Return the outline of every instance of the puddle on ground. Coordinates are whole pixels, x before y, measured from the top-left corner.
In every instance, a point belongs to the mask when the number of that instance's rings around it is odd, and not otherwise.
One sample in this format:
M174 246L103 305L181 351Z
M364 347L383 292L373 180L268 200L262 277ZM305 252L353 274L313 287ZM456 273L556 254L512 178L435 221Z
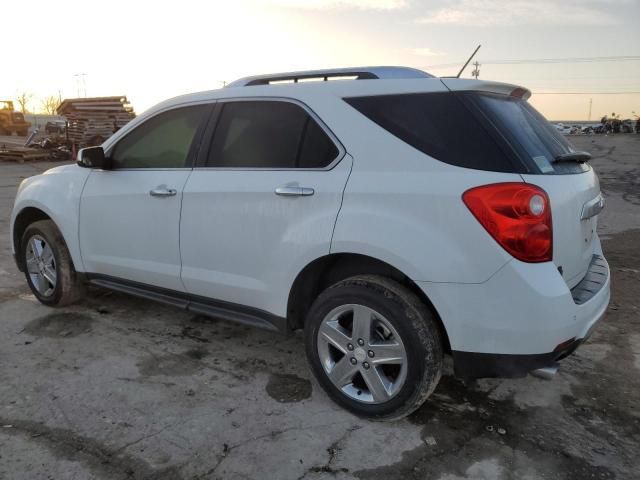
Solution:
M31 335L41 337L66 338L75 337L81 334L90 332L92 329L93 319L89 316L84 314L68 312L70 313L55 313L43 316L32 321L27 324L23 331Z
M209 352L205 349L199 348L195 348L185 352L184 355L185 355L190 358L196 360L200 360L204 358L209 355Z
M268 395L275 400L281 403L292 403L299 402L310 397L312 392L312 387L311 382L295 375L285 374L272 374L269 379L266 388Z

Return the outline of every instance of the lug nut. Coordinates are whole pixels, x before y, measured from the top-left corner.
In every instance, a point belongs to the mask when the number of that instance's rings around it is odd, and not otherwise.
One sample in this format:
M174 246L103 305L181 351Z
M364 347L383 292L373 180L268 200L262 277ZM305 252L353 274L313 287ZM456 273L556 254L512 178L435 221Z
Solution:
M364 341L361 337L359 340L358 338L358 343L360 346L364 345Z
M375 355L373 351L371 350L368 351L368 356L371 358L373 358Z
M347 345L348 350L352 351L354 348L353 344L349 343Z
M357 365L357 361L356 358L352 357L350 360L351 364L355 365L356 363Z
M368 362L364 362L363 365L363 366L365 369L369 369L370 366Z

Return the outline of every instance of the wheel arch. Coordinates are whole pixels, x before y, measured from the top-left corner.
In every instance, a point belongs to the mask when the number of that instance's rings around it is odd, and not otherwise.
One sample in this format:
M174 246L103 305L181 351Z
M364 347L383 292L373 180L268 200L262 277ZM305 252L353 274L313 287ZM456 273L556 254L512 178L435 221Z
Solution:
M12 226L12 234L11 238L15 255L15 260L19 270L23 272L24 268L22 250L22 238L27 228L35 222L43 220L51 220L61 233L68 249L69 243L63 230L53 216L43 208L35 206L26 206L19 211L14 220ZM70 256L75 268L76 262L72 255Z
M24 271L24 265L22 251L22 238L29 225L37 221L44 220L52 220L50 216L41 209L34 207L25 207L17 214L13 223L12 234L13 249L15 254L16 263L20 271Z
M334 253L316 259L308 264L299 272L290 289L287 306L287 319L289 328L294 329L303 328L306 314L314 300L323 290L340 281L353 276L369 274L385 276L398 282L417 295L420 299L432 312L441 331L445 351L450 352L450 345L447 331L437 310L426 294L411 278L395 267L383 261L367 255L352 253Z

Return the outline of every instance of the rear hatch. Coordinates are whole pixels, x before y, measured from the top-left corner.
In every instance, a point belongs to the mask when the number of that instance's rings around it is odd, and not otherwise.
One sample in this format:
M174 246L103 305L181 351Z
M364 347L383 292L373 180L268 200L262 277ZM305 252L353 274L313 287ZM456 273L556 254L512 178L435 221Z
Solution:
M525 182L537 185L546 191L550 199L553 227L553 260L569 287L575 286L585 275L593 256L596 239L597 214L603 206L598 179L593 170L586 162L588 155L580 152L525 100L531 94L526 90L515 86L463 80L443 79L443 83L452 91L457 91L474 115L478 116L489 131L496 136L522 164L521 176Z

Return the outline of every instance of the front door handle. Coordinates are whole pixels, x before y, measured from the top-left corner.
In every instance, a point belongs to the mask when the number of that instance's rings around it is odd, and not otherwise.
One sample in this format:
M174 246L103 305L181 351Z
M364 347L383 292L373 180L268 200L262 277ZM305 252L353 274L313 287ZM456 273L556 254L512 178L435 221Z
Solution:
M279 187L275 189L275 194L282 196L312 196L315 192L313 188L306 187L292 186L285 186L283 187Z
M171 189L166 187L166 185L161 185L149 191L150 195L154 197L167 197L174 196L178 193L176 189Z

